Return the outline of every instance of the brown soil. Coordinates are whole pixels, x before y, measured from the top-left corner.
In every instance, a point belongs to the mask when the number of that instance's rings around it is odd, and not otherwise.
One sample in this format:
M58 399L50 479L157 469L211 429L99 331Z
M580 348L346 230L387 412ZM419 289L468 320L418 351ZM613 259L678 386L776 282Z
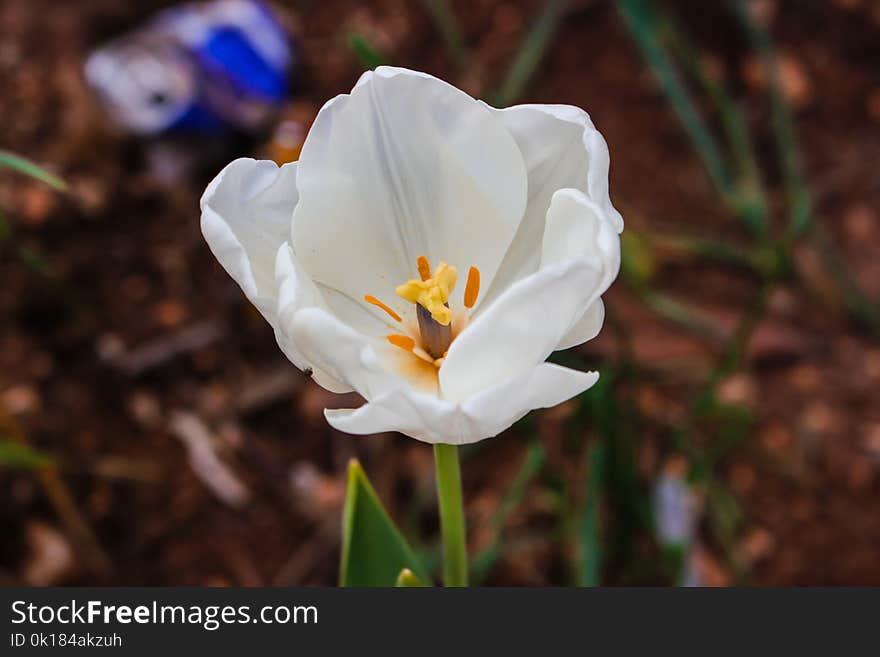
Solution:
M71 187L65 196L10 172L0 171L0 208L15 230L15 244L0 244L0 403L33 446L55 455L62 466L55 476L19 469L0 470L0 583L205 585L334 584L339 553L339 518L346 460L359 457L393 516L430 551L436 530L430 447L399 436L353 437L336 433L323 421L322 408L353 403L320 390L285 361L266 325L211 256L198 230L198 197L213 174L233 156L266 153L265 140L215 146L146 143L112 132L81 80L82 57L95 45L148 17L163 2L5 0L0 7L0 147L26 155L61 175ZM724 541L705 519L697 562L706 583L750 582L761 585L880 584L880 341L851 319L810 247L797 247L796 271L776 289L749 345L745 366L721 384L721 399L747 410L755 420L744 439L715 465L716 483L730 493L743 516ZM880 299L880 177L880 4L869 1L766 2L789 93L818 220L868 295ZM612 197L632 230L645 233L713 235L739 245L749 240L737 220L722 204L611 2L575 1L522 101L578 104L590 111L612 153ZM353 84L363 67L346 44L349 32L361 33L394 64L426 70L482 94L495 87L542 3L481 0L453 3L475 63L460 75L418 1L386 0L368 3L333 1L284 3L283 13L299 37L302 62L292 114L307 115ZM561 538L560 490L568 489L577 503L589 474L580 455L597 441L594 421L581 422L570 403L467 451L463 467L473 549L486 546L494 535L489 520L523 461L533 430L545 446L548 462L504 527L505 549L488 579L491 584L538 585L570 583L572 542ZM711 365L712 348L651 310L621 281L609 295L609 316L629 334L637 375L620 377L618 401L632 404L642 420L631 448L637 481L630 492L644 500L650 480L676 463L671 436ZM715 73L731 84L755 132L776 216L783 220L784 197L774 162L769 111L747 44L720 4L667 2L699 38ZM754 273L683 257L657 257L651 283L730 329L758 290ZM603 583L669 582L647 563L661 559L651 537L642 531L622 541L608 538ZM177 426L202 421L214 450L243 487L216 494L194 470ZM599 339L580 350L581 366L605 371L626 369L619 332L608 325ZM626 494L613 487L603 495L602 526L616 537ZM17 246L38 253L52 271L48 277L20 264ZM700 440L710 443L721 428L701 425Z

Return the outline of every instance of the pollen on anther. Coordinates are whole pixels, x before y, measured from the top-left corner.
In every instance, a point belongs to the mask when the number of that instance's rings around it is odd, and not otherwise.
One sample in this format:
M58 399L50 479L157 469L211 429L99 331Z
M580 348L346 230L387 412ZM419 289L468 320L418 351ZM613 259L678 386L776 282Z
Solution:
M401 322L402 318L392 309L388 306L375 297L371 295L365 295L364 298L365 301L370 304L376 306L384 311L393 318L396 322Z
M414 339L406 335L398 334L391 334L386 336L388 341L393 345L406 351L412 352L415 346L415 342Z
M476 302L480 289L480 271L475 267L471 266L469 270L466 285L464 296L464 305L468 308L472 308Z
M417 266L420 277L422 281L428 280L431 276L431 272L430 265L428 259L424 256L418 256L417 261Z

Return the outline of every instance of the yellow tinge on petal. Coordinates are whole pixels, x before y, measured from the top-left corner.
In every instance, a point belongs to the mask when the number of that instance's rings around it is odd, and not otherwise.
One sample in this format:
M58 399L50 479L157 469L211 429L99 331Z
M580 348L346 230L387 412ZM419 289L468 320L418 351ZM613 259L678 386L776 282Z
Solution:
M426 309L437 323L446 326L450 324L452 317L452 313L447 304L450 295L455 286L457 278L457 271L455 267L448 265L444 262L440 262L435 271L433 277L429 277L424 280L411 279L406 283L397 287L396 292L400 297L409 302L420 305ZM420 274L424 276L423 268L420 266Z

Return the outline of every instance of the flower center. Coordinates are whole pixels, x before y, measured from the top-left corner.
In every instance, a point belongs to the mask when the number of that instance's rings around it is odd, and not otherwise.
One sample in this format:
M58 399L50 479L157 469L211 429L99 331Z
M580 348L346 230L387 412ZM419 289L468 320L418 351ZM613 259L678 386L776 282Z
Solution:
M412 354L436 367L441 367L452 341L464 326L455 326L453 311L449 305L449 298L457 283L457 271L455 267L441 261L432 275L430 264L425 256L419 256L417 260L418 279L412 279L396 288L397 296L416 306L417 327L405 334L393 334L386 336L391 344ZM463 300L465 308L469 311L475 304L479 293L480 273L476 267L470 267ZM401 316L380 300L370 295L365 295L364 301L383 310L397 322L402 323ZM464 315L465 322L469 315Z
M421 280L412 279L396 288L397 295L406 301L416 305L417 316L422 349L435 360L443 359L452 341L452 313L448 304L449 295L454 289L457 279L457 269L441 261L432 278L427 258L420 256L417 262Z
M448 304L449 295L453 290L457 281L457 271L455 267L448 265L444 262L440 262L432 278L430 274L430 266L425 256L419 256L418 263L421 280L412 279L396 288L396 292L401 298L426 310L428 314L437 324L448 327L451 322L452 314Z

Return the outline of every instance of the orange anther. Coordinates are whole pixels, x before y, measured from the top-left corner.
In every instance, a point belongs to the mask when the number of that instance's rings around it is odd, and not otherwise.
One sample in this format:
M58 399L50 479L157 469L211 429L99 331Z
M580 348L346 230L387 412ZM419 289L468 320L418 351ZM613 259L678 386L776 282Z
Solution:
M424 256L419 256L417 259L417 265L419 274L422 281L428 280L431 276L431 272L430 265L428 259Z
M391 334L387 336L387 340L393 345L407 351L412 352L415 346L415 342L414 339L406 335L398 334Z
M392 309L388 306L376 298L370 295L365 295L364 300L370 304L378 307L384 311L392 317L395 321L400 322L402 321L401 317Z
M472 266L469 269L467 281L464 296L464 305L468 308L472 308L476 302L480 289L480 273L478 269Z

